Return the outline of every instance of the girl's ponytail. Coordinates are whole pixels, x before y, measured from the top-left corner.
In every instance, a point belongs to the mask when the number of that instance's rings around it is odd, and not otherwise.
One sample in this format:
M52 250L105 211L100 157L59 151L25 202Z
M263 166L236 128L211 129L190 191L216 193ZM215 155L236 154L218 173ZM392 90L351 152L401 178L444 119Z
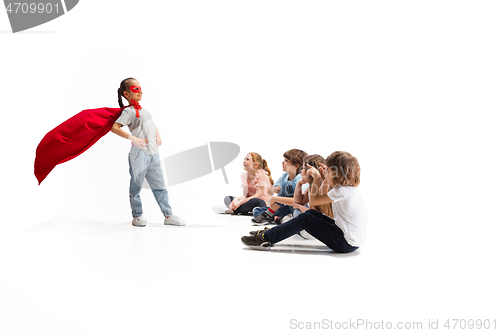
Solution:
M124 92L129 90L129 81L131 80L135 80L134 78L130 77L125 79L120 83L120 86L117 92L118 92L118 103L121 109L125 108L124 107L122 100L123 94Z
M268 167L267 162L264 158L263 160L262 165L263 169L267 174L269 178L271 185L272 187L274 184L274 182L271 176L271 172L269 168Z
M257 162L259 164L258 169L263 169L266 173L267 174L271 184L271 187L274 183L273 179L272 181L271 172L269 168L268 169L267 161L263 159L262 158L258 153L252 152L250 153L249 153L252 157L252 161L255 162Z
M118 89L118 103L121 109L125 108L124 107L122 100L122 93L124 93L119 90L121 89Z

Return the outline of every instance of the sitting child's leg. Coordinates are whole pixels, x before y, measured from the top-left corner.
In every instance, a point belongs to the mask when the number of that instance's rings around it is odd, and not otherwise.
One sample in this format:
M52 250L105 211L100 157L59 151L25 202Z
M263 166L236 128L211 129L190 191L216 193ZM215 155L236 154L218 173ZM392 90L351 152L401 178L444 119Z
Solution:
M254 208L259 207L266 207L266 203L261 199L257 198L252 198L254 199L251 199L247 202L243 204L234 211L234 214L246 214L251 213Z
M299 209L294 209L292 216L293 214L293 218L295 218L299 216L301 213L302 215L302 211Z
M226 196L224 199L224 203L226 206L227 207L229 206L234 199L236 197L232 196Z
M283 217L289 214L293 214L293 206L281 203L276 201L276 198L293 198L294 193L295 189L295 185L292 181L288 181L283 184L279 192L278 196L271 198L272 203L270 207L265 210L259 210L254 212L254 219L252 219L253 222L261 224L266 224L270 223L274 221L274 216ZM293 201L289 199L291 202Z
M302 230L305 230L314 237L326 245L334 251L340 253L348 253L357 249L359 247L354 247L348 244L341 229L335 225L334 220L314 210L310 210L287 222L266 231L266 232L253 237L261 236L263 240L274 244L292 236ZM241 239L246 245L250 245L245 242L246 236Z
M294 210L293 206L286 205L282 204L279 209L275 211L275 215L279 217L283 217L289 214L293 214Z
M262 214L263 213L268 210L269 207L265 206L263 207L255 207L252 211L252 213L254 217L255 218Z

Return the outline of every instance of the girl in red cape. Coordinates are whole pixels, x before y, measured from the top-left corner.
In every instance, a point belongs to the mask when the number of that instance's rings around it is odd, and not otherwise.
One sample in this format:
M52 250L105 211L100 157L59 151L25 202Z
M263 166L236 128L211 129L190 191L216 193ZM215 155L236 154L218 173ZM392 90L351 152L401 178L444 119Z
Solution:
M139 227L145 226L147 222L143 215L140 193L145 179L148 183L161 210L165 217L164 224L182 226L187 223L181 218L172 214L172 210L169 204L168 192L166 188L162 172L158 148L162 143L161 137L158 130L153 121L151 114L145 109L141 107L139 103L142 99L142 90L139 82L133 78L127 78L121 82L118 92L118 102L123 111L113 125L111 131L119 136L132 141L132 146L129 155L129 172L131 177L130 181L129 194L131 208L133 217L132 224ZM126 99L129 103L128 107L123 107L122 97ZM131 135L121 129L122 126L128 126Z
M129 171L131 176L129 192L134 226L145 226L147 222L143 215L140 193L145 179L148 183L161 210L165 217L164 224L182 226L187 223L181 218L172 214L172 210L169 204L168 193L165 185L158 152L158 148L162 143L161 137L150 113L141 107L139 103L142 99L142 90L139 82L133 78L127 78L121 82L118 92L118 102L121 108L103 108L84 110L61 124L45 135L37 148L35 163L35 173L40 185L55 166L70 160L83 153L102 137L110 131L133 142L129 156ZM122 126L129 126L130 134L121 129ZM128 106L123 106L122 97L128 101Z

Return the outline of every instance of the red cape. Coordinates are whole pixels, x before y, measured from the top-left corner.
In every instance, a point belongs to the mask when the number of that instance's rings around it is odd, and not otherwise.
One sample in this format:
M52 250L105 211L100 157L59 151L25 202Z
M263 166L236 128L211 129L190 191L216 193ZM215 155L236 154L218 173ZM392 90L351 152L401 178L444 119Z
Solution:
M46 134L37 147L34 168L34 173L40 184L52 170L57 165L70 160L81 154L87 150L103 136L109 132L113 125L120 115L122 109L118 108L96 108L82 111L64 122Z

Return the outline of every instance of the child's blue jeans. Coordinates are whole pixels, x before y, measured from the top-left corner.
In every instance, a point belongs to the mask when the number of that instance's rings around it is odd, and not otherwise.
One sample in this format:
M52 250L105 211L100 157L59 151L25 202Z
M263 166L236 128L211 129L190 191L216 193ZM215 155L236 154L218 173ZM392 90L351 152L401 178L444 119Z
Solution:
M288 197L293 197L296 185L292 181L287 181L283 183L277 196ZM281 207L276 211L275 216L282 217L294 212L293 206L288 206L280 203L276 203ZM252 212L254 217L256 217L260 215L270 207L256 207Z
M129 197L133 218L139 217L143 214L140 193L145 179L146 179L161 210L164 216L168 216L172 214L172 210L169 204L168 192L165 186L159 155L159 154L150 155L146 153L139 147L133 146L130 151L129 156L129 172L131 176L129 191Z
M326 245L335 252L342 253L349 253L355 251L359 247L352 246L346 241L342 230L336 225L334 220L327 216L313 209L309 209L305 213L301 214L297 217L282 224L272 228L265 232L264 237L273 244L277 243L296 234L304 229L311 235Z

